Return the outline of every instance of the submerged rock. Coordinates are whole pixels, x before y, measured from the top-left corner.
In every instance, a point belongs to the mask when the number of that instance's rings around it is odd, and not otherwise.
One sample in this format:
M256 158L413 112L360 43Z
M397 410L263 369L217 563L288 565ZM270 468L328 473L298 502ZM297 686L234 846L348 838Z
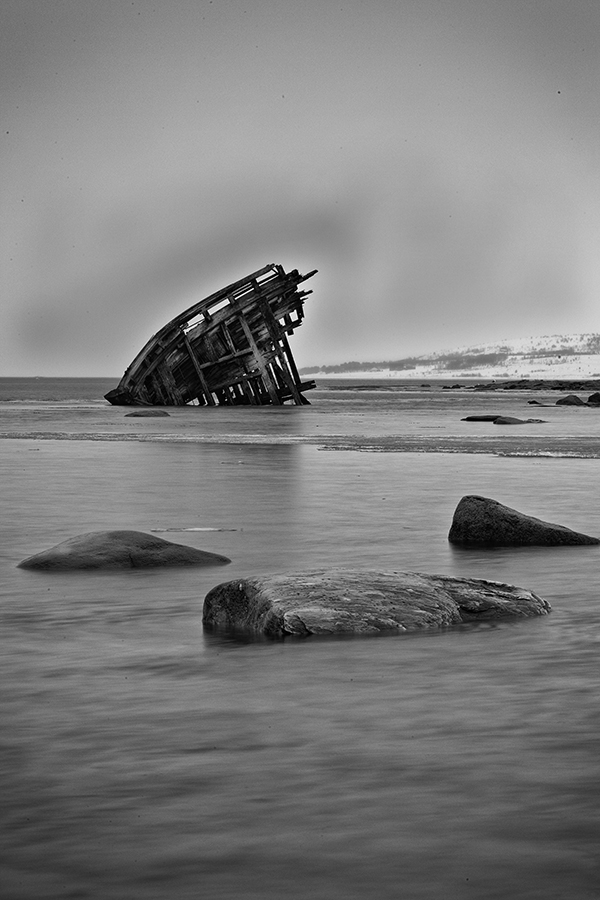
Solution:
M531 418L525 419L521 419L516 417L506 416L499 416L494 419L494 424L499 425L533 424L537 424L545 422L544 420Z
M549 603L528 590L498 582L418 573L365 571L335 569L323 571L250 577L216 585L206 596L203 609L203 622L207 630L248 633L272 637L322 635L374 635L384 633L399 633L455 625L466 622L544 615L550 611Z
M461 421L472 422L493 422L500 417L500 414L484 414L480 415L472 415L462 418Z
M171 414L163 410L155 409L140 409L126 414L125 413L125 417L167 417Z
M537 419L524 419L496 414L485 415L473 415L465 417L460 421L475 422L491 422L495 424L505 425L508 424L520 424L543 423L545 420Z
M131 568L175 566L223 565L232 561L226 557L172 542L137 531L118 530L86 533L67 540L47 550L26 559L18 564L20 568L52 570L119 568Z
M461 499L455 511L448 538L451 543L469 546L582 545L600 544L600 539L573 531L565 526L546 522L518 511L489 498L475 495L467 495Z

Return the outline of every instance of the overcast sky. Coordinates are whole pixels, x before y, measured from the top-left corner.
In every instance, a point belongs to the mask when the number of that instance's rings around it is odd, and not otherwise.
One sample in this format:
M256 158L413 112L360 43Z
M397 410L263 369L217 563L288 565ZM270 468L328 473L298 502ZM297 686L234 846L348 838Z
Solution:
M173 316L211 292L272 261L305 271L317 268L303 323L291 342L298 365L386 359L529 335L600 330L600 2L594 0L264 0L1 0L0 9L2 317L0 375L120 375L149 336Z

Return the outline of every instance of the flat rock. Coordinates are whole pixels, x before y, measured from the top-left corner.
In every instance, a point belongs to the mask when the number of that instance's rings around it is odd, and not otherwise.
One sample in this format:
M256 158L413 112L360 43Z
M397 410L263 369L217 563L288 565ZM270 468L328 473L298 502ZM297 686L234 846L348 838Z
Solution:
M475 495L467 495L461 499L455 511L448 538L451 543L466 546L585 545L600 544L600 539L574 531L564 526L547 522L520 512L489 498Z
M522 419L514 417L497 414L485 414L483 415L473 415L465 417L460 421L473 422L490 422L501 425L514 424L520 424L541 423L545 420L537 419ZM531 401L536 403L538 401Z
M125 417L168 417L170 414L164 410L154 409L141 409L125 414Z
M86 533L67 540L49 549L28 558L18 564L20 568L51 570L126 568L173 566L197 566L224 565L231 561L226 557L168 541L142 532L125 530Z
M516 417L506 416L499 416L494 419L494 425L506 425L529 424L536 424L543 423L545 420L531 418L525 419L521 419Z
M415 573L335 569L322 571L250 577L219 584L205 596L202 621L208 631L251 634L273 637L323 635L376 635L384 633L399 633L457 625L461 623L543 615L551 611L548 602L523 588L492 581Z
M462 418L461 421L472 422L493 422L500 417L500 414L484 414L480 415L472 415Z

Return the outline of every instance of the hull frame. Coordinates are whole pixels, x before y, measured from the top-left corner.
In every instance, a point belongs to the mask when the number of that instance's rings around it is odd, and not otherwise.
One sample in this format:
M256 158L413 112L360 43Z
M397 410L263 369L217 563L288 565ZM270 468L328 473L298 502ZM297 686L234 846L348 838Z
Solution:
M304 299L313 291L298 290L298 286L315 274L316 269L303 276L296 269L286 273L281 265L269 264L212 294L179 314L152 336L129 365L117 387L106 394L105 398L113 405L134 406L155 406L280 405L288 401L298 405L309 404L303 393L315 387L314 381L301 381L289 344L288 338L304 319Z

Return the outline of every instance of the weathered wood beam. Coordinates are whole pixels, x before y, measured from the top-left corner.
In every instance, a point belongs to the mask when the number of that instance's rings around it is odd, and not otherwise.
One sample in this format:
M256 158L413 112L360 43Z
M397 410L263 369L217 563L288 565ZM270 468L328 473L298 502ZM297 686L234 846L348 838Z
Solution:
M287 335L284 331L281 338L287 361L295 383L300 386L301 380L294 358L289 345Z
M214 398L206 380L200 364L198 360L191 344L185 331L181 329L184 344L191 361L193 365L200 384L205 401L210 406L215 406L216 404Z
M295 379L289 367L285 352L281 345L281 339L285 337L285 333L266 299L262 298L259 301L259 306L271 340L274 348L276 357L281 367L283 380L297 405L302 405L302 398L298 389L297 382L299 378ZM256 286L257 292L261 292L258 283ZM286 338L287 348L289 352L289 345Z
M173 405L185 405L185 401L177 385L172 372L165 362L157 370L157 375L161 382L165 392Z
M243 313L239 311L239 320L253 353L256 364L261 374L266 389L274 405L281 405L281 403L276 386L265 362L261 351L256 342L249 326Z

